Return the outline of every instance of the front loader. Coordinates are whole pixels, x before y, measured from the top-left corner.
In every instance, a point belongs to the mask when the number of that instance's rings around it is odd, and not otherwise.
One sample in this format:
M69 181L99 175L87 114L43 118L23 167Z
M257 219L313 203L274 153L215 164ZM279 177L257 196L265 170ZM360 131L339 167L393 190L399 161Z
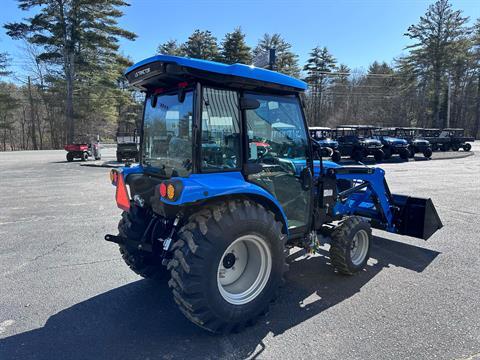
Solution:
M125 72L130 85L146 93L141 136L139 165L111 170L111 180L116 189L116 203L123 212L118 235L106 235L104 239L118 244L124 260L133 271L144 277L167 281L180 311L192 322L211 332L224 333L241 330L265 314L277 294L288 267L286 260L289 249L295 246L315 252L321 239L329 239L331 263L339 273L354 274L364 269L368 260L372 241L372 226L393 233L427 239L442 225L431 200L391 194L386 183L383 170L361 166L346 167L321 159L322 146L310 138L300 96L307 88L304 82L281 74L240 64L228 65L208 61L161 55L139 62Z

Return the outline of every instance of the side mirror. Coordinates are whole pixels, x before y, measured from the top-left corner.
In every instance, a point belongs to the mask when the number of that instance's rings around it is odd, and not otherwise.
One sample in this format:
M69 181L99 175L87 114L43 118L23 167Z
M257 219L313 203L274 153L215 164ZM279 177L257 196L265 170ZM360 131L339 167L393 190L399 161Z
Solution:
M240 101L240 109L243 110L254 110L260 107L260 103L258 100L250 98L241 98Z

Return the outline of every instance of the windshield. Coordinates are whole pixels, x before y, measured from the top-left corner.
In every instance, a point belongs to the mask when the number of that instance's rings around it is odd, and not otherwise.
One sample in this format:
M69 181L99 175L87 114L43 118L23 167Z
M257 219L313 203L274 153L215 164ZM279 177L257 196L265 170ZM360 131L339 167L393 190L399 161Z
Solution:
M166 177L187 176L191 173L192 167L192 127L193 105L193 91L187 91L183 102L179 101L177 93L171 94L166 94L157 96L157 100L154 108L154 96L152 95L146 100L144 118L143 159L144 166L150 171Z

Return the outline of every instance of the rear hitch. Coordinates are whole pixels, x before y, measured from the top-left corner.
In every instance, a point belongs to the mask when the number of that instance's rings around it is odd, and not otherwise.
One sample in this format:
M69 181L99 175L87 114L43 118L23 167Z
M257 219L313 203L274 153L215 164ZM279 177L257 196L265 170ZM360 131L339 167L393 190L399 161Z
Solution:
M124 238L119 236L108 234L106 234L104 238L107 241L112 242L118 244L123 244L124 242Z

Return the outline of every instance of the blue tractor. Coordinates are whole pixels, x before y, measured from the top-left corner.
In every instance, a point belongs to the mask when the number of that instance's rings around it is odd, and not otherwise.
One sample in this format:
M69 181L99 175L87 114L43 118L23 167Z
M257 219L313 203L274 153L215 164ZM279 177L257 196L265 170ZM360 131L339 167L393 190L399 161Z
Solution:
M278 73L239 64L231 65L172 56L159 55L137 63L125 72L130 84L146 94L142 125L139 164L111 171L111 182L116 188L116 203L123 213L118 226L119 235L105 235L106 240L118 244L124 260L133 271L144 277L167 281L180 310L192 322L211 332L224 333L239 331L265 314L284 280L289 249L295 246L311 251L317 250L321 239L329 239L331 264L342 274L355 274L366 266L372 242L372 227L395 233L426 239L442 226L431 200L389 193L382 169L362 166L344 167L321 159L321 147L310 139L300 96L307 88L304 82Z

